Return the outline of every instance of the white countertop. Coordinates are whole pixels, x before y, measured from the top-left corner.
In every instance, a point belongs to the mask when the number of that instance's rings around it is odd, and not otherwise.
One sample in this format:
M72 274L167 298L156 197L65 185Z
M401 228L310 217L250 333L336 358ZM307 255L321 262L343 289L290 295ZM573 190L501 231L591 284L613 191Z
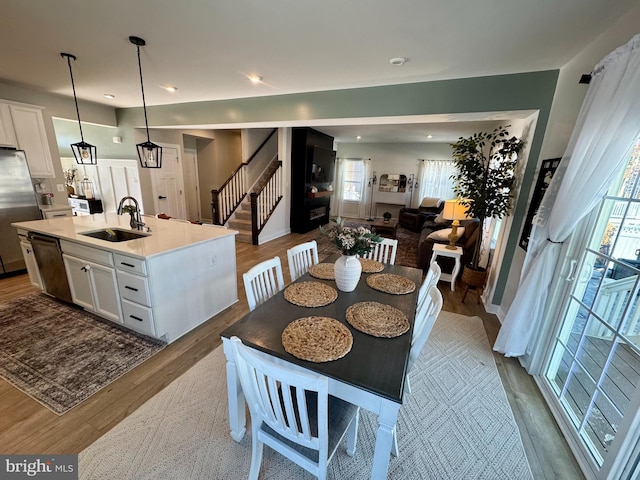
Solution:
M129 214L119 215L112 213L108 213L11 223L14 227L63 239L114 252L142 258L146 258L187 247L191 245L237 234L237 231L220 227L206 226L160 219L153 216L143 216L142 221L147 225L142 231L133 230L138 233L144 233L148 235L143 238L120 242L111 242L90 237L82 234L107 228L131 230L129 223L130 218ZM152 232L146 233L146 227L150 228Z

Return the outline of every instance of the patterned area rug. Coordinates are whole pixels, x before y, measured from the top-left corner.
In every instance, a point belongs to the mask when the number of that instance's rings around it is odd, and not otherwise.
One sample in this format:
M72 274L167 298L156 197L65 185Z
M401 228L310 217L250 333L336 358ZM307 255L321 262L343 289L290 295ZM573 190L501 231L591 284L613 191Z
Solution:
M34 293L0 304L0 376L60 416L163 348L164 344L119 328L83 310L56 300L39 293Z
M420 234L411 231L402 227L398 226L397 233L398 244L395 264L412 267L416 267L417 263L417 250ZM320 262L324 258L332 254L338 253L338 249L330 242L326 236L321 234L318 229L318 234L315 239L318 244L318 251ZM359 223L350 221L346 224L350 226L357 226L361 225L369 228L369 223Z
M498 374L488 340L480 319L442 311L423 351L410 375L412 389L400 411L398 425L399 457L391 457L388 478L405 480L430 479L456 479L527 480L533 478L524 451L520 435ZM251 431L249 425L244 440L237 444L230 438L227 411L225 357L220 346L79 455L79 479L191 480L248 478L251 457ZM346 453L346 442L339 448L330 464L328 478L357 480L369 478L377 428L377 418L363 409L361 415L356 455L350 458ZM266 446L264 452L260 478L285 480L316 478Z

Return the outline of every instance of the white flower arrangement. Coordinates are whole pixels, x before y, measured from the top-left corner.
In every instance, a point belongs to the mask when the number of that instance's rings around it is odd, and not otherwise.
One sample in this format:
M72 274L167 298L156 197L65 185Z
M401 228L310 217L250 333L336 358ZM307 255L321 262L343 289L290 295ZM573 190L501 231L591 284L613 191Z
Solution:
M379 243L382 239L363 226L354 227L344 226L344 219L338 217L335 222L336 226L328 230L321 226L320 227L321 232L327 236L341 251L343 255L362 255L370 252L375 243Z

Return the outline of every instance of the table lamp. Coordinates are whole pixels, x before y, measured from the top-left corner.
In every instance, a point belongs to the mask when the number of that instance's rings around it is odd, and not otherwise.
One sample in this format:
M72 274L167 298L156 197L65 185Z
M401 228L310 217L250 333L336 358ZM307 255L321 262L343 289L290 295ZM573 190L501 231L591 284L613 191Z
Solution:
M446 200L445 203L442 214L444 219L452 220L452 230L449 236L449 243L445 248L455 250L456 249L457 233L457 229L460 224L459 220L470 218L466 215L467 206L462 204L460 199Z

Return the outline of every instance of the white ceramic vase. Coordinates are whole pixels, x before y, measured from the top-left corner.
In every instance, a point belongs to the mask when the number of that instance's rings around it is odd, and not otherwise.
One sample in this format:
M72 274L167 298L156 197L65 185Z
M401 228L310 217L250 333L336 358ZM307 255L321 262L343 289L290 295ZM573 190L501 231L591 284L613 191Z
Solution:
M358 284L361 275L362 269L359 259L356 255L342 255L334 262L334 274L337 288L341 291L346 292L350 292L354 290Z

